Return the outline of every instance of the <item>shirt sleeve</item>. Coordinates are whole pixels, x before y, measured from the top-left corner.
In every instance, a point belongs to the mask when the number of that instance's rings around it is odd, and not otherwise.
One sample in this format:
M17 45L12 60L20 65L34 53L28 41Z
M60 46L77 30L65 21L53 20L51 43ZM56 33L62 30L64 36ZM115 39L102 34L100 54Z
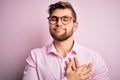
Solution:
M92 76L92 80L110 80L109 77L108 69L104 61L101 56L97 53L96 55L95 53L94 60L95 58L94 63L95 63L93 67L94 71L93 75Z
M30 55L26 60L27 64L25 67L23 78L23 80L38 80L38 74L37 76L36 66L35 55L32 55L32 51Z

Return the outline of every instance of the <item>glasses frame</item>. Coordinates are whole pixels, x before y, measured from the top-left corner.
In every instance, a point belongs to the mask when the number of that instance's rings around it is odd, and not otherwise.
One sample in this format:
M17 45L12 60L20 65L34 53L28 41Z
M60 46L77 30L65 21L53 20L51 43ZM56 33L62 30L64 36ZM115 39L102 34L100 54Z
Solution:
M62 24L66 25L70 23L72 21L73 17L71 16L64 16L60 17L54 16L50 16L49 18L48 16L49 23L54 25L55 23L56 25L60 18L60 21L61 19ZM69 22L65 23L63 20L63 18L66 18L64 17L69 17L70 18ZM56 21L52 22L51 19L52 17L56 17L58 19ZM73 21L74 23L74 20Z

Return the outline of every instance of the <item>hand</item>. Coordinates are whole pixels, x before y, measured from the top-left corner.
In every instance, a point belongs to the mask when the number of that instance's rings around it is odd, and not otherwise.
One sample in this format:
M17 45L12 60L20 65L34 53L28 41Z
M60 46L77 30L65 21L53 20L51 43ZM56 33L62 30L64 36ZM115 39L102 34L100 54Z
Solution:
M91 76L91 72L90 74L92 65L91 63L87 65L86 64L82 65L80 65L76 57L74 59L70 58L69 57L69 61L66 61L66 70L65 68L66 72L66 76L67 80L89 80Z

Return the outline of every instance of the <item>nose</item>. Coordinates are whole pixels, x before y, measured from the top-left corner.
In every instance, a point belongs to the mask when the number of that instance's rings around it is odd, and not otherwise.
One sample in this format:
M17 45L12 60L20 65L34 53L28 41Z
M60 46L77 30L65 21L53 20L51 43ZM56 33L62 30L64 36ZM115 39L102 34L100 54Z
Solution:
M57 25L62 25L62 23L61 18L58 18Z

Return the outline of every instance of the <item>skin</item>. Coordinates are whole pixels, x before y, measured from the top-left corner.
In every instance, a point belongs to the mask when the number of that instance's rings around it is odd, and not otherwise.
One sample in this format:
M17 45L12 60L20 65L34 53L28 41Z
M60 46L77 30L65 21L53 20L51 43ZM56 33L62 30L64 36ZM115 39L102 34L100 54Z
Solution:
M57 23L55 24L54 25L49 23L49 29L50 33L54 40L53 42L55 46L57 53L61 55L62 57L66 57L66 54L69 53L73 46L74 42L73 34L76 30L78 26L78 23L77 22L73 22L73 18L72 20L69 24L65 25L62 23L60 19L59 19ZM77 59L78 58L71 59L70 57L69 61L66 61L66 66L65 70L66 72L66 76L67 80L89 80L89 79L91 75L90 73L91 69L92 64L91 66L91 64L85 65L80 65ZM54 10L52 14L51 15L51 16L55 16L60 17L67 15L68 16L72 16L72 14L71 10L67 9L57 9L55 10Z
M91 74L92 73L90 73L92 68L92 64L91 63L87 65L86 64L82 65L80 65L76 57L74 57L74 59L69 58L69 63L67 60L66 63L67 67L65 68L66 70L66 74L67 80L90 80Z

